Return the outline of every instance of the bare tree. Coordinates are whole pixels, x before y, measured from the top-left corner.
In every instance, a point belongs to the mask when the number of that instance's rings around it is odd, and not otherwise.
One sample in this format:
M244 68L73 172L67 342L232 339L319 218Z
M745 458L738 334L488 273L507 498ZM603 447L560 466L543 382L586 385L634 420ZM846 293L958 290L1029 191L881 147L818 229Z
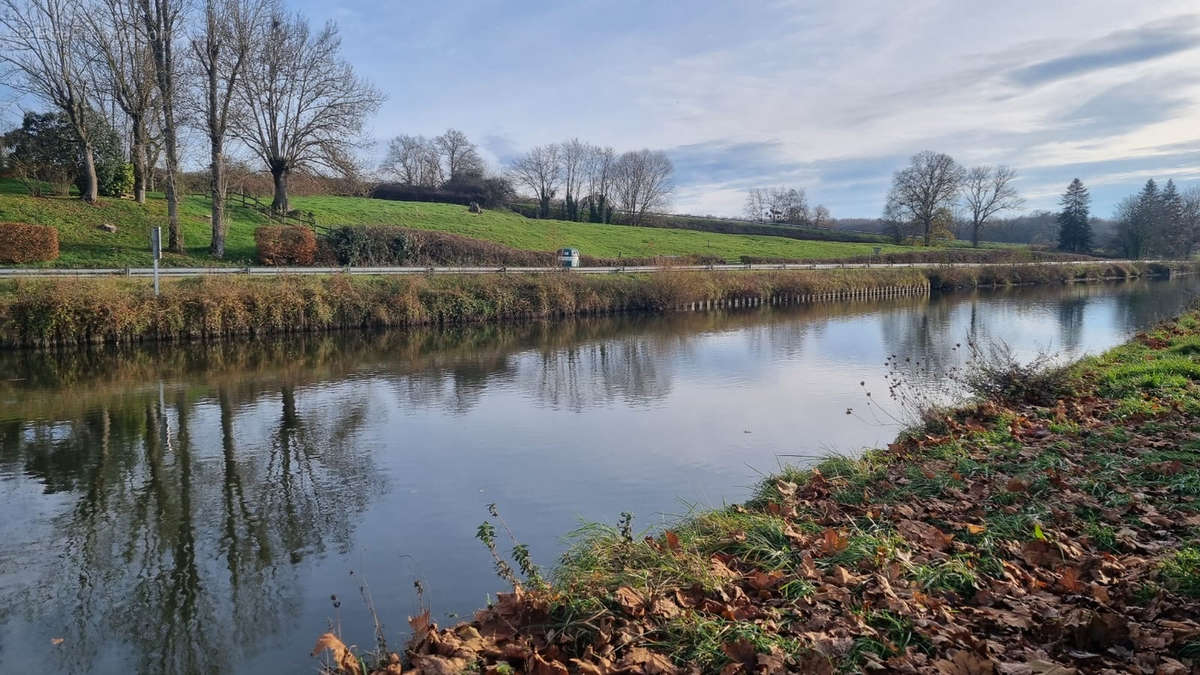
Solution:
M467 137L464 133L455 129L449 129L443 134L433 139L433 145L445 161L445 174L450 180L467 175L481 175L483 171L483 164L476 147Z
M79 142L86 180L81 198L91 203L98 200L98 189L90 115L91 80L84 41L87 31L84 19L85 9L78 0L0 0L0 62L6 65L5 82L39 98L63 111L71 123Z
M602 147L588 145L584 165L584 171L586 175L589 218L592 222L608 223L611 217L612 207L612 194L614 178L614 169L616 158L614 150L610 147Z
M287 187L289 174L295 169L319 167L343 171L367 118L377 110L384 99L381 93L354 72L352 66L340 57L340 38L333 22L314 34L303 15L288 16L276 11L255 39L256 47L236 94L246 113L231 122L231 132L259 156L271 171L274 183L273 210L279 214L289 211Z
M813 213L811 220L811 226L818 228L827 229L833 227L833 221L829 209L823 205L817 205Z
M1003 211L1018 209L1025 203L1012 184L1016 177L1016 170L1003 165L998 167L982 166L974 167L967 171L963 183L963 197L964 205L971 215L971 240L973 246L978 247L981 231L991 217Z
M224 216L227 187L226 164L224 145L232 114L236 88L252 53L254 36L265 14L263 0L205 0L203 31L191 39L191 51L194 62L203 77L201 87L204 124L210 151L209 187L211 207L211 231L210 254L218 259L224 256L226 228Z
M141 25L141 15L137 0L103 0L86 13L89 39L98 61L93 69L97 87L119 107L127 118L131 134L130 157L134 174L134 198L137 203L144 203L152 165L148 153L151 120L158 105L154 60Z
M184 242L178 216L178 178L179 162L178 131L175 114L177 87L177 65L174 53L177 23L183 12L183 0L138 0L143 27L153 59L158 95L166 166L164 191L167 204L168 218L168 250L179 253L184 253Z
M588 156L589 146L575 137L561 144L564 196L564 215L567 220L575 221L579 219L579 209L580 193L584 180L585 161Z
M747 191L747 196L744 208L744 213L748 219L757 222L764 222L767 217L767 196L764 190L760 188L752 188Z
M674 166L664 152L644 150L624 152L616 163L615 176L615 192L621 209L626 215L631 224L639 224L651 210L665 208L673 187L670 179Z
M558 143L533 147L528 153L512 162L509 169L512 179L530 190L539 203L539 216L546 219L550 214L550 205L557 192L562 176L561 150Z
M912 157L910 166L895 173L892 187L888 196L888 211L893 214L892 218L898 217L911 220L923 235L925 245L930 245L933 232L935 216L940 208L952 208L963 178L963 169L948 155L924 150Z

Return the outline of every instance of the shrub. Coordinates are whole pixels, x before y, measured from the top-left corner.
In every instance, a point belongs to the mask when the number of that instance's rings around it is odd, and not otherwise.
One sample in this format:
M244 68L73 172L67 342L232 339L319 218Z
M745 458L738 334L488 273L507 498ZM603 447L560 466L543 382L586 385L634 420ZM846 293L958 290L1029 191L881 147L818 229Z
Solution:
M1050 405L1070 391L1070 378L1068 368L1055 362L1052 354L1040 353L1030 360L1023 362L1016 356L1009 345L1001 341L995 341L983 346L973 342L969 343L971 357L964 369L951 376L961 385L978 398L1015 405L1027 404L1040 405Z
M55 260L59 254L58 230L54 227L19 223L0 223L0 263L22 263Z
M302 226L266 226L255 229L255 238L259 261L265 265L313 265L317 249L316 236L310 228Z
M394 265L404 263L408 254L407 239L403 228L384 226L343 226L333 229L324 237L338 263L343 265L370 266Z
M321 239L332 252L339 264L365 266L402 265L486 265L509 266L545 266L553 264L554 258L550 253L522 250L487 241L441 232L412 229L394 226L343 226L334 228Z

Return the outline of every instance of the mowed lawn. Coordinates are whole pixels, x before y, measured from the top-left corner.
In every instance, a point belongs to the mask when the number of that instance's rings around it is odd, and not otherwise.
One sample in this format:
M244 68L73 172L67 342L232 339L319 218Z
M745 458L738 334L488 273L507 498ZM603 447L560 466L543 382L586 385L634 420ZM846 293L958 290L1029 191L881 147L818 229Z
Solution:
M795 240L781 237L708 233L696 231L529 219L507 210L488 210L481 214L470 214L466 207L448 204L388 201L354 197L320 196L293 198L293 208L313 212L320 225L394 225L459 234L526 250L549 251L566 246L578 247L585 254L601 257L635 257L696 254L716 256L735 262L743 255L804 259L819 259L870 254L876 245L886 252L912 250L908 247L882 244ZM148 234L150 225L161 224L166 244L166 207L161 195L152 195L144 206L120 199L104 199L100 205L90 206L77 199L58 197L30 198L14 181L0 181L0 222L21 222L56 226L60 235L60 258L49 265L61 267L120 267L149 265ZM230 220L224 261L215 261L207 254L210 237L207 197L192 195L184 199L179 210L188 255L164 254L164 266L239 265L255 262L254 229L271 222L252 209L231 205L228 211ZM108 223L118 227L117 233L103 232L98 226Z

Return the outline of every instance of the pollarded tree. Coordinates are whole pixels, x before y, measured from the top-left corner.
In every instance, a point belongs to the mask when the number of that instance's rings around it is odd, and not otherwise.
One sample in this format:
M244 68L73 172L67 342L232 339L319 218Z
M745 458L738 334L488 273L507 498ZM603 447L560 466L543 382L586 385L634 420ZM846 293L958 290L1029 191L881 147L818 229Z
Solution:
M951 209L963 180L963 169L947 154L924 151L912 157L910 166L894 174L893 185L888 196L888 210L914 223L922 234L925 245L930 245L933 232L935 216L941 208Z
M1001 212L1020 208L1024 202L1012 183L1016 177L1016 170L1006 166L981 166L972 168L966 173L963 187L963 196L964 206L971 216L971 239L973 247L978 247L982 230L991 218Z
M280 214L289 211L287 188L290 172L304 168L325 168L337 171L344 170L367 118L379 108L384 98L372 85L356 74L350 64L341 58L339 33L333 23L314 33L303 15L287 16L276 10L255 37L255 47L236 93L245 113L231 121L231 133L246 144L269 167L274 183L272 210Z
M0 63L6 64L5 83L35 96L62 111L74 127L84 168L85 183L80 197L87 202L95 202L99 196L89 115L93 93L88 52L85 41L87 30L84 14L87 9L77 0L0 0Z
M1064 251L1077 252L1088 252L1091 246L1091 228L1089 220L1090 195L1087 189L1079 179L1075 178L1069 185L1060 202L1062 209L1058 215L1059 231L1059 248Z

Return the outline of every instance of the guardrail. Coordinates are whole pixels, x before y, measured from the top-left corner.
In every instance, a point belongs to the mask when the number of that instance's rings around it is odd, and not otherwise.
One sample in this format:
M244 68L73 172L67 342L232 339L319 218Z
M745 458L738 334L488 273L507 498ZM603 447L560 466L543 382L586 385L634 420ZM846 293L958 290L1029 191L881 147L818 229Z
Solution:
M991 263L962 262L958 263L805 263L632 266L580 267L576 268L546 267L469 266L455 267L433 266L342 267L229 267L159 268L159 276L172 277L235 275L265 276L350 274L355 275L447 275L571 273L576 274L655 273L673 271L746 271L903 268L936 268L1007 267L1117 263L1158 263L1180 261L1146 260L1051 261L1043 262ZM148 268L0 268L0 278L71 277L131 276L136 277L152 277L155 269Z

